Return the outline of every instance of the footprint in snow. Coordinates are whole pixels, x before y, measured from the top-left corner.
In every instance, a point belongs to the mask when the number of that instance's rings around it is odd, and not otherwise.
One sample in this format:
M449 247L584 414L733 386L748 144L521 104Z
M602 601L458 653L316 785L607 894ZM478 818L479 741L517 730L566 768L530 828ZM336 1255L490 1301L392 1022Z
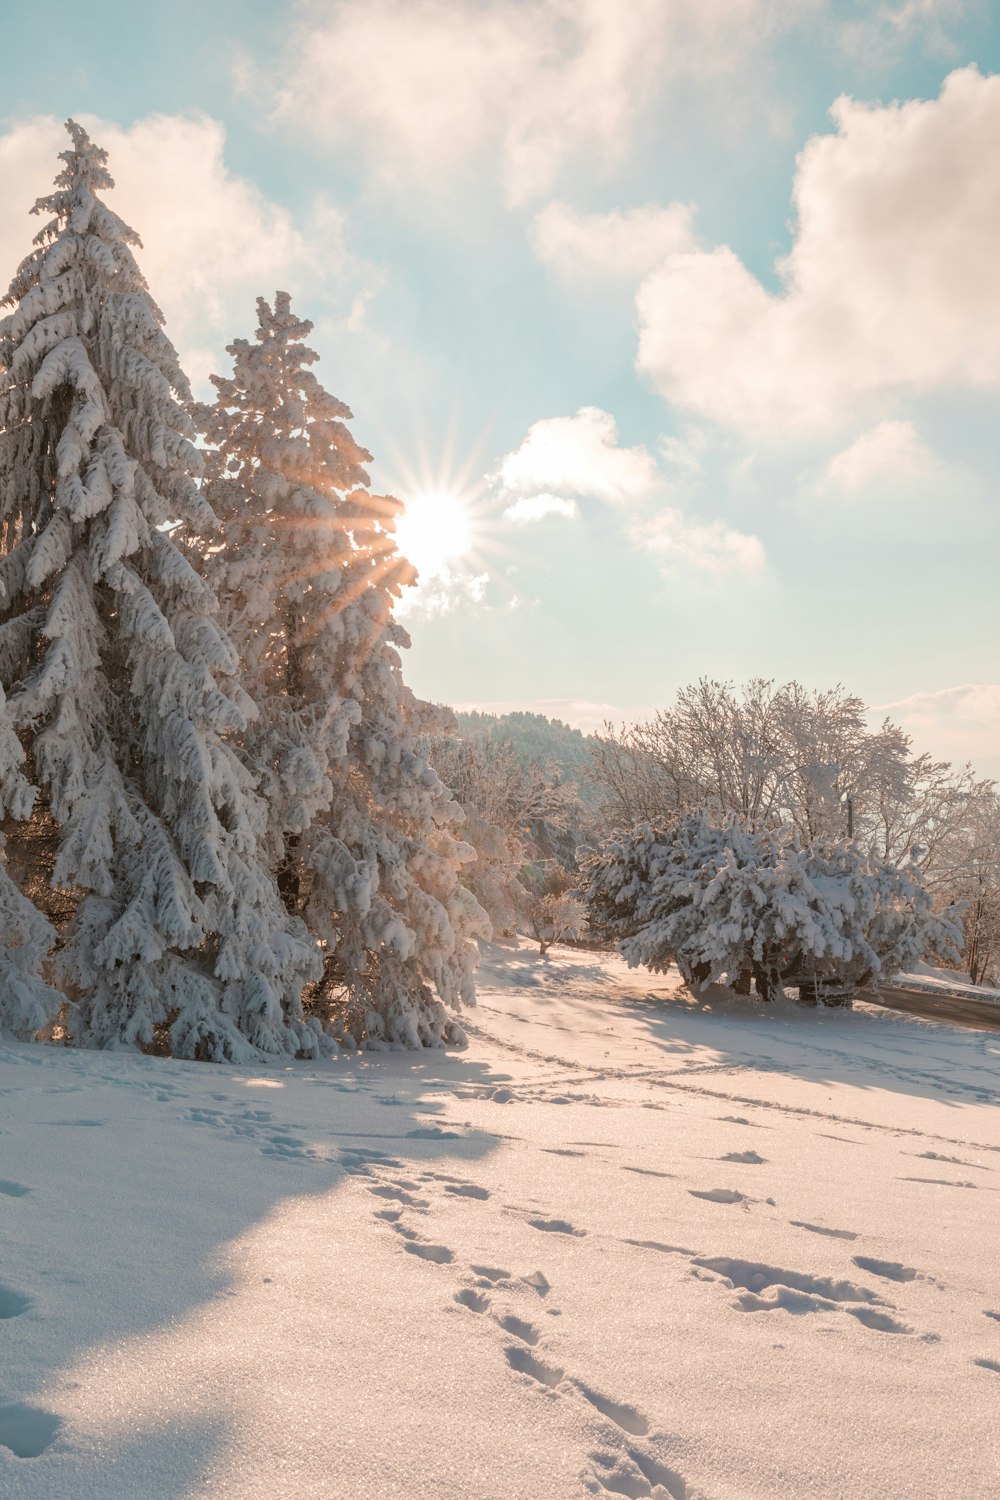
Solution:
M632 1405L615 1401L594 1390L575 1378L572 1382L588 1402L621 1429L634 1436L645 1436L649 1430L649 1424L646 1418Z
M526 1344L533 1346L538 1343L540 1335L531 1323L512 1314L497 1317L497 1323L504 1331L519 1339Z
M878 1276L898 1282L909 1282L915 1280L918 1274L915 1269L896 1262L886 1261L864 1256L854 1256L853 1260L855 1265Z
M745 1196L737 1190L717 1188L709 1190L688 1190L690 1195L700 1199L722 1204L733 1204L746 1202Z
M1000 1323L1000 1311L984 1310L984 1315L989 1318Z
M17 1458L30 1459L40 1456L53 1442L61 1426L61 1419L55 1414L44 1409L20 1403L0 1406L0 1446L7 1447Z
M504 1352L509 1365L515 1372L526 1375L538 1383L552 1390L562 1383L566 1375L562 1369L545 1364L521 1345L507 1347Z
M15 1198L23 1197L31 1193L31 1188L11 1180L4 1180L0 1179L0 1194Z
M581 1237L587 1234L585 1230L577 1229L567 1221L560 1219L529 1218L527 1222L531 1226L543 1232L556 1233L570 1236Z
M32 1299L24 1294L0 1284L0 1320L12 1319L19 1316L28 1310L32 1305Z
M409 1207L421 1209L428 1207L428 1200L415 1197L403 1188L386 1184L380 1184L369 1187L368 1191L375 1196L385 1199L397 1201Z
M979 1358L972 1361L975 1365L981 1368L989 1370L1000 1375L1000 1362L995 1361L987 1358Z
M851 1241L855 1240L859 1237L858 1233L816 1225L805 1221L790 1221L792 1227L799 1227L811 1232L825 1236Z
M623 1165L621 1169L628 1172L641 1175L663 1178L674 1178L676 1174L663 1171L635 1166Z
M901 1334L913 1334L913 1329L899 1322L895 1319L870 1307L848 1307L844 1310L859 1321L865 1326L876 1331Z
M484 1201L490 1197L490 1192L486 1189L477 1185L468 1183L455 1183L446 1185L444 1191L451 1195L471 1198Z
M404 1248L407 1252L434 1263L441 1264L446 1264L454 1261L454 1252L445 1246L414 1240L408 1238L404 1244Z
M621 1242L635 1247L647 1249L669 1254L678 1254L692 1256L695 1252L689 1249L651 1240L626 1239Z
M761 1156L754 1150L749 1150L741 1152L731 1152L718 1159L726 1162L746 1164L765 1164L766 1159Z
M490 1305L489 1298L473 1289L465 1288L455 1294L454 1298L455 1302L476 1313L483 1313L487 1311Z
M610 1494L631 1497L635 1500L642 1500L660 1490L671 1500L691 1500L692 1492L683 1476L651 1456L633 1448L627 1448L622 1454L615 1454L600 1450L589 1454L593 1466L592 1475L601 1489Z
M511 1275L509 1271L504 1269L482 1265L470 1264L470 1270L478 1277L492 1283L509 1280Z

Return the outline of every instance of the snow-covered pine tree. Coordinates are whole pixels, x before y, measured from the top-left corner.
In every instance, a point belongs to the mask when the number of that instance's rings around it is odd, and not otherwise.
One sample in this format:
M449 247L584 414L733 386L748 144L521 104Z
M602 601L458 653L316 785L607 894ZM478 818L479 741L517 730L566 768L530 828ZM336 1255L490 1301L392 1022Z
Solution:
M462 811L419 751L419 736L433 727L403 681L399 649L410 644L392 609L413 569L395 551L394 528L400 502L368 493L367 454L348 430L349 408L326 392L310 368L318 356L304 344L313 325L292 313L289 295L278 291L273 306L259 298L257 338L232 343L233 376L215 378L217 402L197 410L208 443L206 493L225 530L209 572L224 608L224 620L244 662L244 682L262 713L245 738L248 764L261 771L269 809L271 849L288 909L302 914L325 948L325 973L312 1002L349 1046L460 1044L463 1034L449 1011L474 1001L475 935L489 935L488 920L459 878L462 865L475 856L455 835Z
M177 1056L243 1060L264 1053L315 1052L321 1044L318 1028L304 1021L302 985L319 972L319 956L302 923L286 913L263 855L264 809L230 739L255 710L236 681L237 653L217 622L215 596L178 545L177 532L200 540L216 523L194 480L201 466L187 413L190 389L132 253L139 238L99 197L113 185L103 152L73 121L54 191L33 209L48 218L10 286L0 332L0 680L7 696L5 728L15 728L42 805L58 831L52 885L80 893L54 969L70 1002L65 1024L76 1040L99 1046L165 1042ZM41 959L45 938L34 917L22 915L22 950ZM16 786L10 810L16 820L31 813L29 792ZM17 760L0 722L0 758ZM17 839L17 823L8 820L8 845Z

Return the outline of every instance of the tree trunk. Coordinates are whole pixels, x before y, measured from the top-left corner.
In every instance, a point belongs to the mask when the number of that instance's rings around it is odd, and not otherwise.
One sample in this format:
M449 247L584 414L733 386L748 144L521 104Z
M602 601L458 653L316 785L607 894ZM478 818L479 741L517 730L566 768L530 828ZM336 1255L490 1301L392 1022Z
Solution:
M736 994L745 995L750 995L753 972L751 966L744 966L741 970L738 977L732 987Z

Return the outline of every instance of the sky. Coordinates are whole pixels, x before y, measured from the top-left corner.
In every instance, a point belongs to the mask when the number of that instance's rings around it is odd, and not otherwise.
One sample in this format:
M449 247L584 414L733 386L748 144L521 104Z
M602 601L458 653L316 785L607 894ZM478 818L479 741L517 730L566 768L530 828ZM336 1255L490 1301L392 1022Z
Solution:
M818 689L840 682L911 732L916 748L1000 774L1000 443L1000 8L988 0L346 0L173 0L169 6L3 0L0 24L8 66L0 131L0 283L13 273L37 225L28 210L53 179L66 116L79 117L110 153L114 206L142 235L141 264L198 393L227 368L226 343L253 332L255 297L286 289L314 327L319 377L354 410L354 434L373 454L372 483L408 502L404 535L423 576L402 610L412 639L405 675L420 696L453 704L536 709L588 729L655 710L696 677L796 679Z

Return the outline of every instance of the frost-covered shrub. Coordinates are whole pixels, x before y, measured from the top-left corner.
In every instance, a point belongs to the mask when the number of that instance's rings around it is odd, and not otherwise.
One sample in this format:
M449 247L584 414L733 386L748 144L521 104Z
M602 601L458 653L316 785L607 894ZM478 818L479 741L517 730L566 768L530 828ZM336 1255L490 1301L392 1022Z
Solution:
M930 948L939 953L953 952L961 934L954 920L933 913L931 899L916 870L869 857L856 843L821 839L807 846L787 827L751 832L736 824L714 825L702 814L691 814L665 832L644 825L613 843L590 865L588 897L592 930L617 942L629 964L661 971L675 961L688 983L700 987L720 981L737 987L752 975L759 997L767 999L787 988L797 988L801 998L842 1004L860 987L919 959Z
M575 877L554 861L545 861L523 867L521 873L520 914L531 935L539 944L543 956L553 943L579 939L585 931L587 914L586 907L575 888Z

